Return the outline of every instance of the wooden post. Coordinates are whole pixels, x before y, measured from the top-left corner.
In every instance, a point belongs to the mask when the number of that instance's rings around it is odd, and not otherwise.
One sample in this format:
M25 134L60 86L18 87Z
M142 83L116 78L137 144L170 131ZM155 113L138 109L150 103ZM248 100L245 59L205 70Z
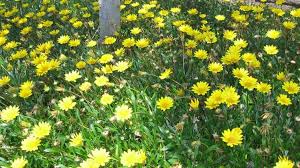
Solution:
M100 6L101 6L99 14L100 16L100 42L102 42L105 37L114 35L116 31L120 28L120 0L99 0Z

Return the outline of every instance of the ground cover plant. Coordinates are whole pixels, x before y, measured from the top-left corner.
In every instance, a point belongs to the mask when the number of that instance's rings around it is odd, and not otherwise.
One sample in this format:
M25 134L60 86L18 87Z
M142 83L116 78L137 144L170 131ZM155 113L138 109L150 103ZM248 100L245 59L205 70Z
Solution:
M122 18L121 29L113 36L105 38L103 42L99 43L99 5L97 0L80 1L76 0L20 0L8 1L0 0L0 166L17 168L28 167L55 167L59 168L72 167L92 168L103 167L189 167L193 168L226 167L266 167L287 168L300 167L300 104L299 100L300 62L300 36L299 25L300 9L283 10L280 6L285 0L277 0L278 7L271 7L264 4L248 5L241 2L231 3L227 1L203 0L188 1L176 0L124 0L120 6Z

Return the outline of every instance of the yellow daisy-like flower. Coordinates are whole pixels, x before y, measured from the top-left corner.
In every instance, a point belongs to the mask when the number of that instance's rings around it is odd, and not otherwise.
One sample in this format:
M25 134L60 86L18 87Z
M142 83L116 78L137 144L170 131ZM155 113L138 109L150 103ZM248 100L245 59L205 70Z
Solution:
M202 81L198 82L192 86L192 90L195 94L200 95L205 95L210 89L210 87L208 83L207 82L203 82Z
M91 40L87 43L87 45L86 46L90 48L96 46L97 45L97 41Z
M264 51L269 55L276 55L279 51L276 46L272 45L268 45L264 46Z
M273 39L276 39L280 37L281 33L280 31L275 30L271 29L273 30L270 30L266 33L266 37Z
M105 54L100 57L99 61L101 64L105 64L111 61L112 61L113 57L113 55L111 54Z
M243 68L237 68L232 71L232 72L235 78L242 79L240 78L247 77L249 74L248 70L247 70Z
M106 149L102 148L98 149L96 149L92 150L90 154L89 153L89 158L93 160L100 166L106 166L104 165L108 163L110 159L110 156L109 152L106 151Z
M210 63L208 66L208 70L214 74L216 74L222 71L223 69L223 68L222 64L214 62L215 63Z
M172 108L174 104L174 102L172 98L167 96L168 97L163 97L159 99L156 103L158 108L159 109L163 111L165 111Z
M294 162L292 160L288 160L290 159L286 156L282 157L281 155L278 159L278 163L277 161L276 164L273 168L293 168L294 166Z
M66 111L70 110L74 108L76 104L76 102L72 101L76 98L73 96L68 96L70 97L66 97L61 100L60 100L58 105L60 109Z
M134 46L135 44L135 39L131 38L129 38L125 39L122 43L122 44L125 48L129 48Z
M169 68L167 69L162 73L160 74L159 78L163 80L164 79L165 79L169 78L172 73L174 73L171 71L173 70Z
M140 28L136 27L132 29L131 30L131 34L137 35L137 34L141 33L142 30Z
M290 98L286 95L282 94L280 94L280 95L276 97L277 102L278 104L288 106L292 104L292 102Z
M225 30L224 33L224 37L225 39L233 41L236 37L238 35L233 31L229 30Z
M198 49L200 50L198 50L194 53L194 57L199 58L197 59L202 59L203 60L208 58L208 54L206 50Z
M145 48L149 46L150 40L148 39L142 38L144 39L139 39L141 40L136 41L136 46L139 48Z
M193 99L191 99L189 104L190 106L193 110L197 110L199 107L199 100L195 98Z
M225 87L222 92L222 100L220 100L220 102L224 102L227 106L228 107L235 105L237 105L239 101L240 96L238 94L236 91L237 90L233 87Z
M0 87L7 85L10 81L10 78L7 76L2 76L0 79Z
M295 28L297 24L294 22L290 21L286 21L282 23L284 24L283 25L286 29L290 30Z
M29 152L33 151L38 150L39 145L40 147L41 140L39 138L32 136L30 136L28 137L21 142L21 149L25 151Z
M64 36L60 36L57 41L59 44L67 44L69 42L70 38L68 35L62 35Z
M110 85L110 83L108 77L101 75L103 76L97 77L96 78L96 79L94 83L98 86L103 86Z
M28 162L27 160L22 157L18 158L13 161L12 160L11 167L12 168L24 168Z
M76 82L76 80L82 77L79 73L78 71L73 71L71 72L70 72L66 74L65 75L65 80L69 82Z
M127 105L120 105L122 106L117 106L115 110L115 116L117 120L117 121L121 121L123 122L131 118L132 116L132 109Z
M256 88L257 84L257 79L254 78L250 76L248 76L241 78L240 81L239 81L242 86L247 89L251 91Z
M115 70L119 72L123 72L128 69L131 65L131 63L127 61L120 61L116 63L114 67L114 71Z
M85 82L83 83L79 86L79 89L84 92L87 92L89 89L90 91L90 89L92 85L90 82Z
M299 92L300 88L298 84L292 81L287 81L286 83L285 81L282 87L282 89L286 91L287 92L289 93L287 94L297 94Z
M232 147L237 145L242 144L243 137L241 128L237 127L239 128L233 128L231 131L230 129L224 130L223 134L222 132L222 137L221 137L223 141L224 142L228 145L226 146L228 146Z
M132 150L128 149L130 150L126 150L128 151L122 153L121 158L121 163L123 166L132 167L136 165L137 163L137 161L138 155L136 151Z
M76 47L80 45L81 43L82 42L78 39L73 39L75 40L70 40L69 42L69 46L72 47Z
M270 92L272 88L271 85L266 83L260 82L259 84L258 82L256 88L259 92L264 93L269 93Z
M216 15L215 18L216 20L221 21L225 20L226 17L223 15Z
M51 125L47 122L41 122L37 125L35 125L32 131L32 135L37 138L41 139L49 135L51 130Z
M107 93L104 93L101 97L100 101L102 105L106 106L104 105L111 105L109 104L113 103L114 99L114 96Z
M6 122L12 121L13 120L18 116L20 112L19 111L19 107L17 106L8 106L7 108L3 109L0 113L1 120L5 121Z
M107 45L111 45L115 43L116 42L116 38L112 37L107 37L103 40L103 44Z
M81 133L74 133L76 134L72 134L71 137L70 142L70 146L74 147L78 147L83 145L83 138Z

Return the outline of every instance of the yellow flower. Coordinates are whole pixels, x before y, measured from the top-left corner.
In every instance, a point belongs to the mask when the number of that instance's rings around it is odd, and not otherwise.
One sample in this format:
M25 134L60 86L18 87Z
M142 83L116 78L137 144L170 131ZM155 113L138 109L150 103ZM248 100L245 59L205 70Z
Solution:
M88 159L86 160L81 163L80 164L80 168L99 168L100 165L94 160L92 159Z
M216 20L221 21L225 20L226 17L223 15L216 15L215 18Z
M114 99L114 96L107 93L104 93L101 97L100 101L102 105L106 106L104 105L111 105L109 104L113 103Z
M138 158L140 158L139 153L133 150L129 150L131 149L127 150L127 151L122 153L121 158L121 164L124 166L128 167L132 167L136 165L138 162L139 164L140 159Z
M86 46L90 48L96 46L97 45L97 41L91 40L87 43L87 45Z
M242 48L246 48L248 45L247 41L246 41L242 39L238 39L234 41L234 45Z
M273 39L276 39L280 37L281 33L280 31L275 30L271 29L273 30L270 30L266 33L266 37Z
M259 92L264 93L269 93L270 92L272 88L271 85L266 83L260 82L259 84L258 82L256 88Z
M215 90L210 96L210 97L207 98L205 102L206 108L210 109L214 109L218 107L223 101L223 98L226 96L223 96L223 91L219 90Z
M292 160L288 160L290 159L286 156L282 157L281 155L278 159L278 163L277 161L276 164L273 168L293 168L294 166L294 162Z
M290 21L286 21L284 22L283 23L283 24L285 28L290 30L295 28L297 24L294 22Z
M119 72L123 72L128 69L131 65L131 63L127 61L119 61L119 63L118 61L114 67L114 70L117 70Z
M61 100L60 100L58 105L60 109L66 111L70 110L74 108L76 104L76 102L72 101L76 98L73 96L68 96L70 97L66 97Z
M50 134L51 126L48 122L41 122L37 125L35 125L32 131L32 135L37 138L41 139L49 135Z
M76 63L76 68L81 69L83 69L86 65L87 64L83 61L80 61Z
M237 105L239 101L240 96L238 94L236 91L237 90L233 87L225 87L222 92L222 102L226 103L227 107L234 106L232 105Z
M38 150L39 145L40 147L41 140L35 137L31 136L28 137L21 142L21 149L25 151L29 152L33 151Z
M141 164L145 163L147 157L144 151L143 150L139 150L137 153L137 163Z
M244 77L247 77L249 74L248 70L247 70L243 68L237 68L233 70L233 73L234 77L240 79Z
M193 15L197 15L199 13L197 9L193 8L193 9L188 10L188 14Z
M276 74L276 79L282 81L286 80L286 76L285 76L284 72L278 72L280 73Z
M4 122L8 122L13 120L18 116L20 112L19 111L19 107L17 106L9 106L7 107L0 112L1 120L6 121Z
M132 109L127 105L120 105L122 106L117 106L115 110L115 116L118 121L120 121L124 122L126 120L130 119L132 115Z
M107 77L102 75L103 76L97 77L96 78L96 79L94 83L98 86L112 85L110 84L112 83L110 83L108 78Z
M163 80L164 79L165 79L169 78L172 73L174 73L171 71L173 70L169 68L167 69L162 73L160 74L159 78Z
M250 76L246 76L246 77L241 78L239 82L243 87L251 91L257 86L257 79L254 78Z
M7 85L10 81L10 78L7 76L2 76L0 79L0 87Z
M298 84L292 81L287 81L286 83L285 81L282 87L282 89L286 91L287 92L289 93L287 94L296 94L298 93L300 88Z
M111 45L115 43L116 42L116 38L112 37L107 37L103 40L103 44L107 45Z
M185 47L189 49L193 49L197 47L197 42L193 40L189 40L185 43Z
M82 134L80 133L74 133L76 134L72 134L71 137L70 142L70 146L74 147L78 147L83 145L83 141Z
M84 92L88 91L91 87L93 85L89 82L85 82L83 83L79 86L79 89Z
M214 74L221 72L223 69L223 68L222 64L214 62L212 64L211 62L208 66L208 70Z
M70 38L68 35L62 35L64 36L60 36L57 41L58 41L59 44L67 44L69 42Z
M208 54L206 50L204 50L200 49L196 51L194 55L194 57L195 57L199 59L207 59L208 58Z
M118 49L114 52L116 56L123 56L125 52L125 49L123 48L119 48L121 49Z
M18 158L13 161L11 165L11 168L24 168L28 162L27 160L22 157L20 158Z
M131 22L137 20L137 15L133 14L130 14L126 16L126 21Z
M199 100L195 98L193 99L191 99L189 104L192 109L197 110L199 107Z
M73 39L75 40L70 40L69 42L69 46L72 47L76 47L80 45L81 43L82 42L78 39Z
M207 82L203 82L202 81L198 82L192 86L192 90L195 94L200 95L205 95L210 89L210 87L208 83Z
M131 38L129 38L125 39L122 43L122 44L125 48L129 48L134 46L135 44L135 39Z
M144 48L148 47L150 42L149 39L142 38L144 39L141 39L137 41L136 42L136 46L139 48Z
M175 14L178 13L182 12L181 11L181 9L177 7L174 7L173 9L172 7L170 11Z
M275 55L279 52L276 46L272 45L266 45L265 47L264 45L264 50L267 54L271 55Z
M222 137L223 142L227 143L227 147L228 146L232 147L236 145L242 144L243 137L241 128L233 128L232 130L228 129L223 131L221 139Z
M139 32L140 34L142 30L140 28L136 27L132 29L131 28L131 33L135 35L139 34Z
M276 99L278 104L288 106L292 104L291 100L287 95L281 94L280 95L276 97Z
M113 57L113 55L111 54L106 54L102 55L100 59L99 58L99 62L102 64L105 64L111 61L112 61Z
M71 72L70 72L66 74L65 75L65 80L69 82L76 82L76 80L82 77L79 73L78 71L73 71Z
M96 149L92 150L90 154L89 153L89 158L93 160L100 166L105 166L105 164L109 162L110 158L109 152L106 151L106 149L102 148L98 149Z
M233 31L229 30L225 30L224 33L224 37L225 39L233 41L236 37L238 35Z
M165 111L172 108L174 103L173 99L170 97L163 97L159 99L156 103L158 107L158 109L163 110L161 111Z

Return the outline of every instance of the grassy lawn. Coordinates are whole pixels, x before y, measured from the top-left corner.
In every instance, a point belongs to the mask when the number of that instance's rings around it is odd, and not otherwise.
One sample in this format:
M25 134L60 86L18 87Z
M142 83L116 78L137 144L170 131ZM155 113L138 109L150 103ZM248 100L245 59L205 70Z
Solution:
M15 0L13 1L0 1L0 167L24 168L60 168L79 167L86 168L109 167L216 168L287 168L300 167L300 29L300 9L283 10L262 4L254 6L238 3L232 3L213 0L171 0L123 0L121 7L121 28L114 36L105 38L103 43L99 43L99 5L97 0L80 1L76 0Z

